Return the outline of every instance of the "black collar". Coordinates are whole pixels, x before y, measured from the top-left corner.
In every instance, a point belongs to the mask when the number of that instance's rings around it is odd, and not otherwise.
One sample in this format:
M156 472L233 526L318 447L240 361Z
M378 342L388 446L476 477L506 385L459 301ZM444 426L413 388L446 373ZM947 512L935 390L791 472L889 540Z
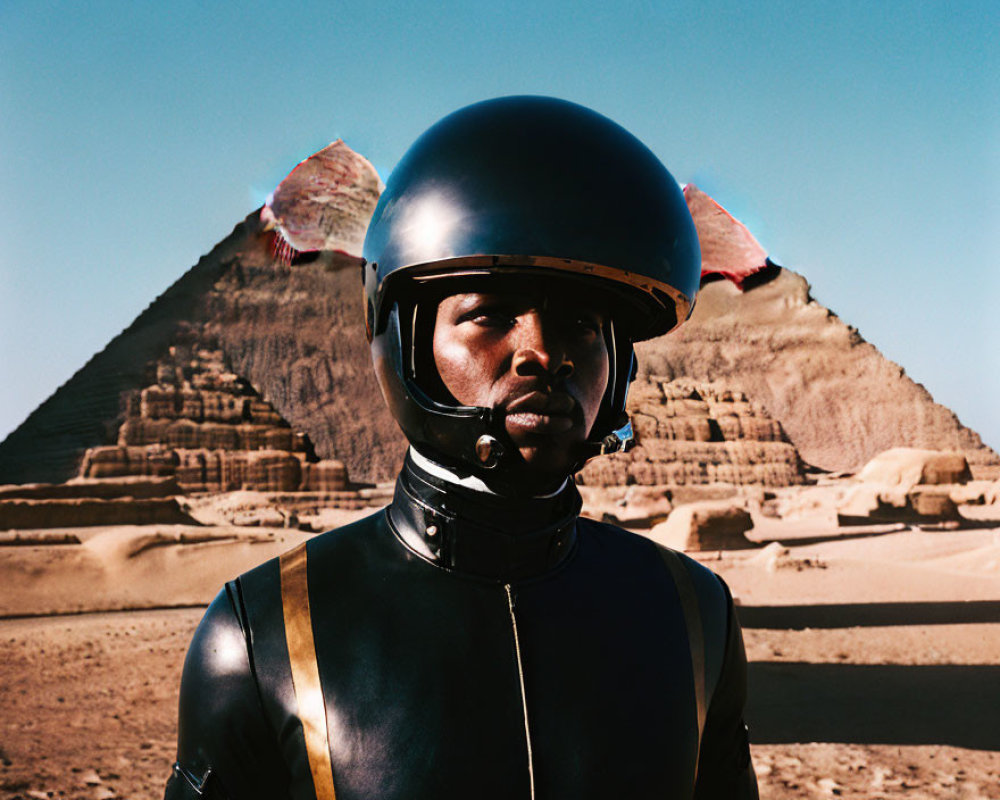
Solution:
M396 484L394 498L389 510L390 520L406 546L424 558L449 569L498 580L516 580L538 575L557 565L569 552L575 540L575 522L581 506L581 498L572 479L555 495L543 498L511 498L480 491L456 484L423 470L408 456Z

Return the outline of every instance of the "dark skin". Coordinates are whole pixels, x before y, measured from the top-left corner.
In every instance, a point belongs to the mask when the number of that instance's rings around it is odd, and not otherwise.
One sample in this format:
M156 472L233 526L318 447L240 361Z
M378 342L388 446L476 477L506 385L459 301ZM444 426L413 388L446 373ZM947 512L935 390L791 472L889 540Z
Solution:
M443 384L460 404L498 409L504 416L505 430L517 448L525 465L525 477L541 491L559 486L578 461L581 447L594 425L609 378L609 357L603 330L607 317L595 301L566 292L559 296L507 291L458 293L444 298L438 306L433 339L433 358Z

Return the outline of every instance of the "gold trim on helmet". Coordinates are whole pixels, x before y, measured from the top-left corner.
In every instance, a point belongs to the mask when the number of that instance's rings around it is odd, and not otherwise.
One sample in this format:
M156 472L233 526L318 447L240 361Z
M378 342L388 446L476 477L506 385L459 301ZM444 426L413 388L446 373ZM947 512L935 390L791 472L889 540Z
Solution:
M451 278L468 277L491 274L493 269L515 270L526 267L535 267L580 275L593 276L625 285L647 296L655 304L665 308L663 295L668 296L674 305L676 325L687 319L692 307L692 300L675 287L642 274L585 261L547 256L479 255L441 259L422 265L399 267L391 273L405 275L420 282Z

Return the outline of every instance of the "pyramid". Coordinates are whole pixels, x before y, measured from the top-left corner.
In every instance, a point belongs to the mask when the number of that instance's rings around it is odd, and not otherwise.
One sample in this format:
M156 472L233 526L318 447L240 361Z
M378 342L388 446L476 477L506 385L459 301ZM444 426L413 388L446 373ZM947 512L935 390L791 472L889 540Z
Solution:
M276 232L267 230L258 209L248 217L30 415L26 421L0 443L0 483L61 482L77 475L87 449L119 445L119 432L129 417L129 399L150 386L149 372L174 349L218 351L230 370L274 410L277 417L310 439L319 457L343 460L352 479L364 482L390 473L403 454L403 438L384 408L372 372L363 326L358 259L342 253L321 252L290 266L275 257Z
M62 482L78 474L88 448L118 446L120 432L129 417L129 399L149 386L149 369L178 347L212 351L288 425L311 439L317 457L342 460L352 480L371 482L389 480L399 468L406 443L384 405L373 375L364 331L359 258L341 250L290 251L281 245L281 223L290 231L293 221L265 208L253 212L30 415L0 446L0 483ZM736 252L746 264L717 264L707 273L691 320L672 334L637 346L642 382L654 377L660 386L681 379L715 386L741 397L782 428L781 448L790 483L802 472L795 459L829 470L855 470L879 452L898 445L965 452L975 475L1000 474L1000 457L902 370L811 296L806 278L764 260L753 237L705 194L688 192L704 248L717 259ZM720 441L697 442L686 455L678 444L651 444L662 436L646 438L647 454L659 447L652 465L673 457L690 466L727 463L702 447ZM365 177L353 198L368 197L366 203L344 203L342 213L370 214L371 188ZM357 230L358 220L324 220L330 231ZM305 203L288 207L314 215L315 206ZM699 219L698 206L713 215L711 225ZM761 453L758 464L770 463L771 453ZM737 243L709 240L736 235Z
M728 280L705 278L691 319L672 334L637 346L640 375L655 375L667 380L683 378L709 382L723 381L730 389L744 393L777 420L806 463L830 471L854 471L882 451L901 446L964 452L976 477L993 478L1000 476L1000 456L982 442L978 434L963 425L951 410L935 402L927 390L907 376L903 367L887 359L855 329L814 299L806 279L793 271L771 264L744 280L742 290Z

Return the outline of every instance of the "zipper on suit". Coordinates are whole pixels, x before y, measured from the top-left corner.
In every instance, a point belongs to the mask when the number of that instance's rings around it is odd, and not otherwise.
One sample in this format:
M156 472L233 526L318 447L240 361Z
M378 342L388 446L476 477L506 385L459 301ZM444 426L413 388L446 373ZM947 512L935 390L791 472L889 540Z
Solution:
M527 754L527 759L530 793L531 800L535 799L535 785L533 767L533 757L523 667L516 619L514 595L510 584L505 584L504 588L506 593L514 643L521 698Z

